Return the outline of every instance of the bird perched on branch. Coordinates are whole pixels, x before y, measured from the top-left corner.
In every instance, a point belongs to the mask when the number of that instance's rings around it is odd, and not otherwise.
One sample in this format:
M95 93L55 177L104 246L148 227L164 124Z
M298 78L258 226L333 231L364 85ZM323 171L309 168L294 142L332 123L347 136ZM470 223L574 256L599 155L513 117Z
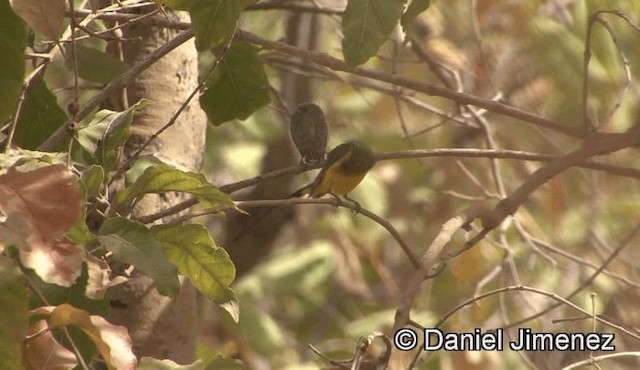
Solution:
M330 194L336 197L341 195L359 206L359 204L348 197L348 193L352 191L362 180L375 163L375 157L370 147L366 144L356 140L343 143L331 150L327 156L326 162L314 181L294 193L292 197L298 197L308 193L313 198L318 198Z

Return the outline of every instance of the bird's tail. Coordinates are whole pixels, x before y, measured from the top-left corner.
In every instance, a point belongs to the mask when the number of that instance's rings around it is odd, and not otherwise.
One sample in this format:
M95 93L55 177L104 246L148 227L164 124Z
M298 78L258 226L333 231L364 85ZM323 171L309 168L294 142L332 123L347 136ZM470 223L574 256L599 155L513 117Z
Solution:
M289 198L297 198L301 197L306 194L309 194L311 189L313 185L313 183L310 183L306 185L292 193Z

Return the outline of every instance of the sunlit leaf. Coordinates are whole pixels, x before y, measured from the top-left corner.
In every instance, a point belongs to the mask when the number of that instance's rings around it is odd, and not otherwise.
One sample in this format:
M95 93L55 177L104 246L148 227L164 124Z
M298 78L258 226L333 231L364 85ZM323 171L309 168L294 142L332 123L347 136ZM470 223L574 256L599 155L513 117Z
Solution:
M342 26L344 37L342 44L343 52L346 62L353 67L364 63L370 58L375 55L380 47L388 38L391 32L398 22L403 10L403 1L397 0L349 0L342 18Z
M215 125L234 119L245 119L258 109L270 101L268 80L256 48L248 43L235 40L215 70L207 81L205 91L200 97L200 104L207 114L209 121Z
M5 369L17 369L21 368L21 360L22 356L20 344L27 332L28 324L28 293L23 276L17 264L12 260L4 256L0 255L0 307L9 308L2 311L0 315L0 354L0 368Z
M154 280L158 292L164 295L174 296L178 293L180 286L176 267L170 263L160 243L155 240L149 229L142 224L125 218L111 218L105 220L99 231L97 239L103 247L112 252L117 260L133 265L138 269Z
M148 167L133 185L122 190L116 195L113 207L117 208L125 203L130 201L137 197L149 193L161 193L173 191L194 194L205 206L210 207L224 206L233 207L233 203L227 194L223 193L216 187L208 182L202 174L193 172L181 171L165 164Z
M51 153L34 151L19 149L13 149L5 153L0 153L0 175L4 175L10 171L28 172L34 170L54 164L66 164L67 158L67 153Z
M159 165L164 163L161 160L153 156L147 155L145 156L140 156L131 166L127 171L125 175L125 184L128 186L134 183L144 172L148 168L154 165Z
M22 86L25 69L25 60L24 51L27 45L27 31L22 20L12 11L8 1L4 0L0 2L0 43L2 51L2 56L0 59L0 122L5 122L7 118L13 114L15 110Z
M227 252L222 248L216 246L208 231L204 226L195 224L187 224L183 225L159 225L151 228L151 232L154 238L162 244L168 257L178 268L180 274L188 277L196 288L213 300L222 304L228 300L225 291L233 281L235 277L235 268L231 261Z
M65 0L9 0L14 11L35 31L44 35L52 40L57 40L62 30L64 15L64 10Z

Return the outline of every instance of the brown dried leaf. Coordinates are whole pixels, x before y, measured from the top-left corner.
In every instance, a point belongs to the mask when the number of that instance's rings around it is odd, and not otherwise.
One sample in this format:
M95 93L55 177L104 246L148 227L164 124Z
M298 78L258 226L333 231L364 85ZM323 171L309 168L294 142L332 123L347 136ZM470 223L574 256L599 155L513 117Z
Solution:
M100 316L94 315L90 315L87 311L76 308L68 304L63 304L56 307L51 307L49 320L48 320L51 328L62 326L72 325L77 327L83 331L96 345L109 369L120 370L132 370L136 368L137 360L132 350L132 342L125 327L112 325Z
M10 0L10 4L14 12L26 22L28 26L37 32L42 34L52 40L58 39L62 29L64 14L64 0Z
M110 285L111 282L110 277L111 270L106 262L93 256L89 255L86 261L88 269L88 282L85 290L85 294L89 299L99 300L103 299L107 289Z
M82 248L61 237L81 215L82 197L76 177L63 165L53 165L26 172L19 172L11 169L4 175L0 176L0 244L6 242L16 245L20 250L21 261L25 266L33 269L44 281L64 286L71 286L81 273L82 263L88 253Z
M29 370L38 370L71 369L78 365L75 355L60 344L53 336L45 320L39 320L30 325L28 334L29 338L25 339L22 344L23 348L23 368Z

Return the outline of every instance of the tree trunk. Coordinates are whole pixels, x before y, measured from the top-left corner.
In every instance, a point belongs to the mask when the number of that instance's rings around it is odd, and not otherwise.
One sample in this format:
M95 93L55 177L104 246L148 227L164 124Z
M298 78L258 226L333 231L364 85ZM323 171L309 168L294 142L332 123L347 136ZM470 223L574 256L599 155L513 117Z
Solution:
M154 287L151 278L135 273L130 281L110 290L110 296L113 305L111 322L127 327L132 338L137 357L150 356L161 359L167 358L179 363L189 363L195 361L196 317L196 291L188 282L183 284L180 295L173 299L160 295ZM162 58L141 74L128 87L124 99L118 99L131 105L142 99L149 101L134 117L131 138L125 148L124 158L128 158L155 132L169 121L197 84L197 53L192 39ZM175 123L148 146L143 154L152 155L177 168L196 171L200 169L205 141L206 118L199 106L198 100L194 98ZM141 59L175 36L178 32L153 26L149 23L137 23L123 29L123 37L128 41L123 44L121 53L125 62L132 64ZM146 195L134 210L134 215L145 215L157 212L181 201L184 197L174 194ZM187 20L185 14L169 13L171 17Z

